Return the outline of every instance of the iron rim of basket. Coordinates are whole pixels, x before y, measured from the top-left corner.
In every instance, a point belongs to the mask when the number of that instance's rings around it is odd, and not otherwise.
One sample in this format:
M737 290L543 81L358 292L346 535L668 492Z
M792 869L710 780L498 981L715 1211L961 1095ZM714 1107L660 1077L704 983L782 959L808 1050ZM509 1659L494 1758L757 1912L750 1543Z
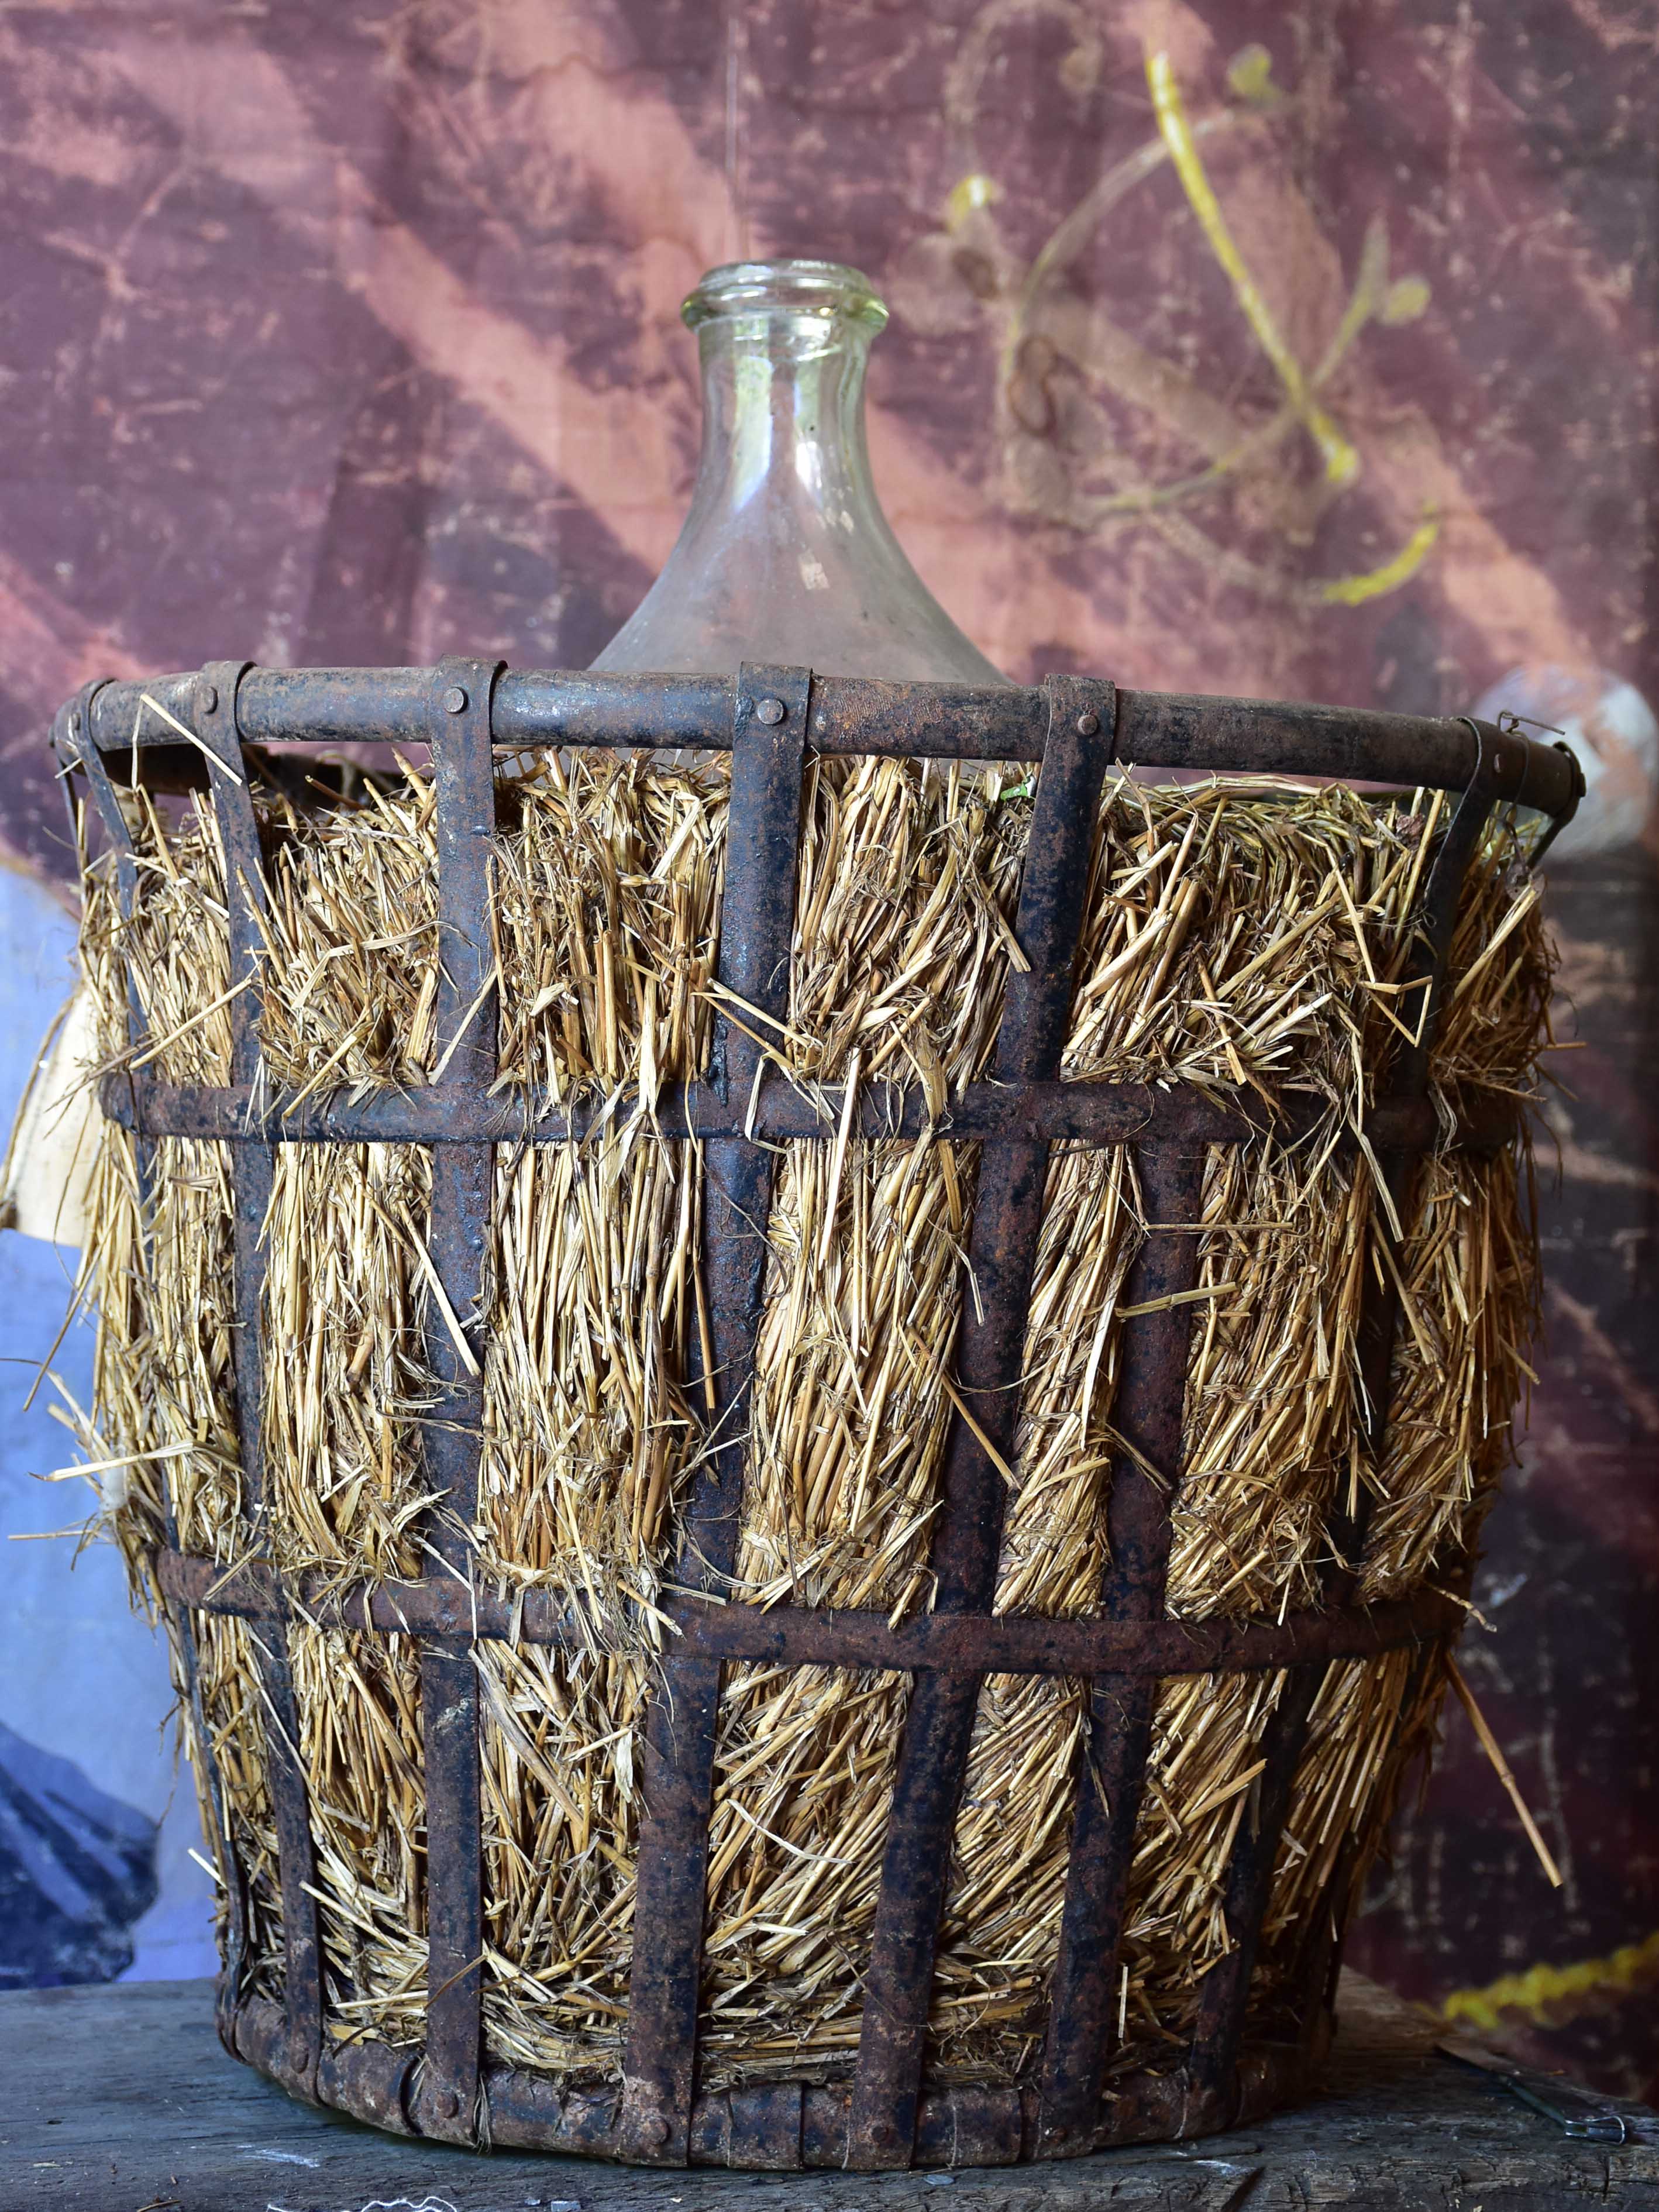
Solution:
M1511 803L1550 817L1534 862L1574 811L1584 784L1572 752L1485 722L1130 691L1077 676L1007 690L815 677L806 669L744 664L734 678L509 672L503 664L453 659L430 669L273 671L228 661L149 683L93 682L58 714L52 739L67 791L85 777L131 913L137 872L117 783L210 790L227 858L232 986L256 975L260 845L243 746L272 740L428 742L436 785L441 1078L428 1091L280 1111L260 1079L256 982L233 997L231 1085L174 1087L131 1073L105 1079L100 1103L141 1141L168 1134L227 1140L234 1188L236 1414L256 1555L237 1571L179 1553L173 1526L154 1568L182 1658L196 1742L204 1744L192 1620L198 1610L257 1618L283 1913L283 2003L243 1990L247 1913L210 1761L228 1925L218 2024L228 2047L297 2094L398 2131L683 2166L895 2167L1008 2163L1237 2125L1297 2094L1328 2039L1347 1869L1314 1920L1291 1983L1300 2022L1279 2039L1244 2041L1245 2008L1277 1846L1313 1701L1328 1663L1412 1645L1419 1662L1462 1626L1455 1594L1365 1607L1355 1600L1365 1506L1335 1527L1321 1607L1278 1622L1187 1624L1163 1618L1170 1504L1144 1467L1177 1470L1190 1306L1205 1149L1261 1134L1264 1120L1195 1087L1058 1080L1100 789L1112 763L1345 780L1457 793L1420 895L1412 978L1424 991L1419 1044L1399 1053L1366 1132L1402 1217L1415 1161L1443 1135L1427 1094L1429 1052L1464 868L1493 807ZM983 1140L970 1257L980 1296L959 1328L953 1413L932 1554L936 1609L896 1629L878 1615L726 1603L742 1488L744 1412L762 1290L762 1240L777 1141L835 1135L845 1101L833 1085L811 1097L773 1075L747 1030L717 1018L708 1078L659 1097L659 1126L704 1142L704 1252L713 1345L711 1449L685 1515L672 1646L647 1720L635 1925L654 1933L633 1955L621 2086L585 2090L484 2062L482 2030L483 1875L475 1635L570 1642L576 1631L543 1592L514 1609L474 1582L464 1529L476 1510L482 1365L437 1326L428 1352L443 1392L427 1437L429 1476L450 1503L429 1524L427 1578L337 1594L325 1615L260 1559L260 1244L275 1142L415 1141L434 1149L429 1249L453 1315L474 1312L488 1226L492 1146L583 1134L592 1111L538 1115L487 1095L496 1072L488 873L495 759L550 745L728 749L733 756L718 975L727 992L775 1019L786 1012L803 769L808 751L1037 763L1035 805L1015 929L1031 969L1009 977L993 1072L952 1107L951 1133ZM855 2070L848 2085L776 2083L699 2095L696 2062L705 1875L720 1667L730 1657L899 1668L914 1680L891 1802ZM1133 1144L1152 1229L1134 1266L1114 1421L1133 1453L1114 1466L1108 1515L1111 1567L1098 1618L1066 1621L992 1616L1001 1501L1049 1143ZM925 2033L951 1834L981 1681L989 1670L1089 1676L1092 1710L1077 1802L1041 2069L1023 2088L924 2087ZM285 1629L296 1603L312 1618L419 1638L428 1809L428 2009L422 2047L326 2036L311 1840ZM1223 1906L1238 1943L1204 1978L1192 2045L1171 2071L1108 2078L1120 1919L1159 1676L1265 1666L1290 1668L1225 1876ZM1359 1341L1377 1449L1398 1302L1383 1272L1371 1271ZM854 1127L870 1135L916 1131L918 1103L879 1085L860 1089ZM1514 1135L1514 1116L1495 1112L1459 1126L1453 1143L1492 1151Z

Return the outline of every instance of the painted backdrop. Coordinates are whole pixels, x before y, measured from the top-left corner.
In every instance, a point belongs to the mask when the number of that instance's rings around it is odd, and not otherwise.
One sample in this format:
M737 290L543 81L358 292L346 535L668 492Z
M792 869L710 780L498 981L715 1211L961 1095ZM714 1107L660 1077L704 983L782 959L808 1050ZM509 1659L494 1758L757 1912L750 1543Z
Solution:
M193 0L42 0L0 11L0 825L27 883L5 908L12 964L63 961L47 882L65 871L42 725L78 682L245 653L271 663L430 661L448 650L580 665L632 611L673 538L696 453L694 360L676 305L706 265L749 253L805 251L861 264L895 309L872 368L872 447L889 511L923 575L975 640L1016 677L1077 667L1158 688L1310 696L1425 713L1506 705L1571 732L1592 781L1590 800L1550 874L1574 1050L1548 1110L1561 1168L1545 1195L1549 1333L1520 1474L1492 1528L1465 1662L1566 1876L1547 1889L1462 1719L1356 1946L1371 1972L1629 2090L1659 2070L1659 1568L1656 992L1654 526L1659 28L1645 0L1334 0L1291 7L1103 0L294 0L229 8ZM24 1901L59 1883L70 1975L185 1956L204 1911L189 1861L168 1843L160 1717L161 1670L139 1631L95 1626L115 1577L89 1559L67 1604L68 1544L9 1555L0 1636L0 1888L21 1978L58 1970L19 1950ZM0 1289L11 1357L45 1353L60 1273L9 1238ZM28 1485L54 1450L11 1409L3 1479L11 1526L56 1526L64 1494ZM22 1814L8 1875L8 1787L82 1838L53 1859ZM6 1000L14 1076L37 1009Z

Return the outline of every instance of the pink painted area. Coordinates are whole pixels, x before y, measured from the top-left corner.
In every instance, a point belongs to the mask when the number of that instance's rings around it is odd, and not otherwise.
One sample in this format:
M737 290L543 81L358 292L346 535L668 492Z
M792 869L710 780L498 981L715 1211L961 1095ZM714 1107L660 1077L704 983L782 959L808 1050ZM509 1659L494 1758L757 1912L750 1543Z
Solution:
M447 0L393 11L356 0L254 11L65 0L0 17L0 836L60 880L69 862L42 733L53 706L87 676L182 667L239 652L273 663L428 660L457 649L544 666L585 665L634 609L678 529L696 453L696 376L678 302L709 264L749 252L820 252L867 268L895 308L872 368L872 447L884 502L925 580L985 652L1017 678L1076 667L1133 684L1457 713L1515 670L1659 696L1651 623L1659 222L1648 137L1659 54L1634 15L1563 0L1282 14L1222 0L1081 10L945 0L927 7L689 9L660 0ZM1477 1754L1458 1734L1360 1943L1369 1969L1426 1995L1533 1962L1604 1955L1659 1927L1659 1745L1653 1710L1659 1571L1652 1513L1659 1176L1658 890L1651 806L1632 833L1562 861L1550 887L1581 1049L1560 1058L1561 1186L1543 1152L1542 1220L1556 1297L1522 1476L1491 1524L1479 1595L1499 1634L1471 1643L1470 1668L1574 1884L1565 1900L1545 1893ZM1226 222L1284 339L1309 377L1358 314L1316 396L1358 457L1350 482L1329 483L1305 426L1273 430L1285 395L1159 147L1144 72L1147 40L1168 51ZM1574 2060L1634 2086L1659 2064L1659 2008L1612 2001L1560 2033ZM1434 540L1414 565L1389 568L1426 524Z

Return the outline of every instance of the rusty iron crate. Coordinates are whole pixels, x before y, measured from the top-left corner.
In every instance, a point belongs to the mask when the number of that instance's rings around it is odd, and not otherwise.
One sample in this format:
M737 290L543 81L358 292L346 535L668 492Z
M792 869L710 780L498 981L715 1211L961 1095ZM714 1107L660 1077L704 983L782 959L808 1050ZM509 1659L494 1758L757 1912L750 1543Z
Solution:
M257 1620L282 1896L285 1995L279 2007L239 1987L244 1910L231 1881L219 2017L227 2046L295 2093L398 2130L680 2166L893 2167L1011 2162L1234 2125L1297 2094L1328 2036L1340 1933L1326 1911L1301 1947L1298 2035L1249 2041L1244 2011L1276 1850L1315 1694L1331 1662L1452 1638L1463 1613L1441 1592L1364 1606L1355 1589L1366 1498L1337 1531L1320 1607L1275 1621L1165 1618L1171 1493L1144 1471L1178 1462L1192 1286L1206 1149L1257 1139L1261 1119L1195 1086L1059 1080L1098 801L1109 766L1297 775L1456 793L1419 897L1415 957L1428 1012L1372 1109L1367 1135L1402 1217L1415 1162L1437 1138L1428 1056L1464 868L1495 805L1517 804L1565 823L1583 786L1571 753L1482 722L1135 692L1073 676L1006 690L817 678L805 669L745 665L734 678L529 673L459 659L431 669L272 671L228 661L150 684L93 683L59 712L53 742L67 782L88 785L131 911L136 859L119 786L210 790L227 860L232 983L257 975L261 848L244 746L424 741L435 769L441 1032L461 1034L432 1088L277 1110L261 1080L256 989L232 999L232 1083L178 1086L131 1072L105 1078L102 1106L139 1139L222 1139L233 1164L237 1425L251 1516L261 1496L262 1247L276 1144L411 1143L433 1148L430 1253L454 1315L474 1311L483 1261L494 1146L581 1135L592 1109L540 1114L490 1093L496 1073L488 883L496 756L548 746L711 748L733 760L718 977L730 996L781 1020L787 1006L804 763L811 752L1036 763L1039 775L1016 925L1030 971L1009 976L993 1073L953 1103L951 1133L983 1143L969 1257L979 1292L960 1323L953 1416L931 1551L934 1608L894 1626L878 1613L707 1602L735 1562L750 1386L776 1144L832 1135L842 1120L771 1075L745 1030L718 1022L708 1076L657 1099L662 1133L701 1139L706 1165L703 1255L713 1348L710 1446L684 1516L673 1639L647 1722L634 1955L621 2087L579 2088L484 2061L481 2022L483 1906L478 1692L470 1639L509 1634L556 1645L574 1632L548 1592L507 1601L479 1586L462 1528L477 1492L482 1382L441 1326L428 1347L443 1392L425 1438L430 1482L458 1509L430 1521L426 1579L301 1596L310 1620L418 1639L426 1778L430 1994L422 2050L327 2036L309 1824L285 1626L294 1597L258 1557L234 1571L170 1547L155 1563L191 1698L196 1611ZM849 2085L781 2082L700 2094L696 2045L707 1856L721 1667L731 1659L900 1670L914 1680L890 1806L856 2067ZM1103 1788L1079 1787L1041 2067L1025 2087L932 2088L923 2080L924 2041L949 1851L981 1685L991 1671L1086 1676L1093 1686L1086 1760ZM1152 1227L1132 1267L1114 1424L1125 1445L1109 1492L1110 1570L1097 1615L1073 1620L993 1613L1004 1487L994 1457L1010 1453L1050 1145L1132 1146ZM1185 2064L1103 2084L1115 2008L1115 1956L1159 1678L1264 1667L1290 1669L1224 1882L1232 1950L1206 1977ZM1358 1347L1376 1448L1400 1301L1382 1270L1368 1283ZM863 1133L915 1132L917 1098L878 1083L854 1101ZM1455 1141L1489 1151L1513 1137L1514 1115L1486 1109ZM173 728L164 741L135 742L143 696ZM264 752L261 772L280 781L293 762Z

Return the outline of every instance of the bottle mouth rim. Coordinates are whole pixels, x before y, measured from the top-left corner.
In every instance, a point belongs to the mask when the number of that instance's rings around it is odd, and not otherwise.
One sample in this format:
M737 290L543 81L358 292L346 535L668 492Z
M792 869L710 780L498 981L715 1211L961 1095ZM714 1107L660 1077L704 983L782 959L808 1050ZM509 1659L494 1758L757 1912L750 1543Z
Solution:
M810 313L845 318L878 331L888 320L888 310L867 276L849 265L808 258L727 264L708 271L682 305L682 319L694 331L707 323L727 317Z

